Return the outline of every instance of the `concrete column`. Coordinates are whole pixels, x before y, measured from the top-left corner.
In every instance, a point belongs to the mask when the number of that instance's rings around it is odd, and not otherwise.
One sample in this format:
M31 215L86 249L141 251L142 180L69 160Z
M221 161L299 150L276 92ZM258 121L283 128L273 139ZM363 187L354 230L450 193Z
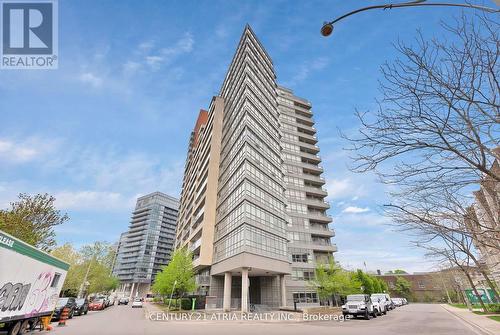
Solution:
M279 277L280 283L281 303L281 307L286 307L287 303L286 287L285 283L285 279L284 275L280 275Z
M232 276L231 272L225 272L224 283L223 307L223 310L226 312L230 311L231 307L231 294L232 280Z
M132 300L134 297L133 292L134 294L135 284L136 283L132 283L132 287L131 288L129 300Z
M241 303L241 312L245 313L248 312L248 301L249 287L248 268L243 268L241 273L242 275L242 282Z

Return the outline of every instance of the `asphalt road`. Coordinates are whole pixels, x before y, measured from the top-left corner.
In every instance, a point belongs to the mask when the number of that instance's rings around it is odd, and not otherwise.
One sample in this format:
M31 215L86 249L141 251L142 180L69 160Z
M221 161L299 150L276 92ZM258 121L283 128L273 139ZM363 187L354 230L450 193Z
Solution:
M447 335L472 335L477 334L471 327L448 312L438 305L422 304L411 304L399 308L375 319L367 320L359 319L342 322L334 321L293 322L259 321L151 321L145 318L145 310L137 308L133 309L129 306L114 306L100 312L90 312L85 316L75 317L67 322L66 327L58 327L53 323L55 329L47 334L60 335L93 335L97 334L116 335L142 334L147 335L167 334L172 335L193 335L228 334L233 332L238 335L275 335L312 334L316 335L327 334L367 334L372 335L409 334L428 335L432 334Z

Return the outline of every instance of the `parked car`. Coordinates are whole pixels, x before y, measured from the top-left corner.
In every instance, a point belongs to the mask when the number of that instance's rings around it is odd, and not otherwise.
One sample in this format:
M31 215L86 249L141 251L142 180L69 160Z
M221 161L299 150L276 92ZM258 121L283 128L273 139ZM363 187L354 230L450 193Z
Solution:
M370 316L377 317L376 312L372 303L369 295L365 294L357 294L355 295L348 295L346 299L346 304L342 306L342 312L344 316L353 316L355 317L359 315L364 317L365 319L369 320Z
M123 297L118 300L118 305L128 305L129 301L129 299L125 297Z
M87 314L89 309L89 304L87 299L83 299L76 299L76 304L75 315L78 315Z
M95 299L99 300L103 300L104 302L104 308L106 308L110 306L111 305L111 301L109 296L103 295L99 295L101 296L97 296Z
M132 301L132 306L130 307L134 308L136 307L141 308L143 307L143 303L141 298L135 298L133 302Z
M101 298L95 298L89 305L89 310L93 311L98 310L104 310L106 306L105 304L106 304L105 300Z
M388 299L388 302L389 310L391 310L395 309L396 306L394 304L394 302L393 302L391 297L387 294L386 295L386 299Z
M397 307L401 307L403 304L403 300L400 298L392 298L392 300L395 306Z
M108 296L107 299L107 305L106 307L114 306L115 302L115 296Z
M389 295L385 293L377 293L371 295L371 298L376 298L381 299L382 303L383 302L385 309L386 312L393 309L394 307L391 299Z
M371 297L372 304L373 304L375 309L377 310L379 315L386 314L387 314L388 308L388 302L385 294L372 294Z
M61 316L62 312L64 308L68 308L68 318L71 319L75 313L76 307L77 309L76 299L73 297L67 297L65 298L59 298L55 309L52 315L52 320L59 320Z
M403 302L403 305L407 305L408 303L407 299L406 298L402 298Z

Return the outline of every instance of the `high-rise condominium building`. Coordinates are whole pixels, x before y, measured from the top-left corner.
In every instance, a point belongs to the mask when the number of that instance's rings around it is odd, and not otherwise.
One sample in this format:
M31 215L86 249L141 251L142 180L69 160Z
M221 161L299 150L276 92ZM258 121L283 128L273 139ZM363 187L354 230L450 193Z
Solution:
M162 266L166 265L169 261L174 244L179 205L178 199L159 192L155 192L138 198L128 231L122 234L119 241L117 255L113 269L113 273L120 281L120 291L131 296L143 296L149 293L151 284Z
M318 165L320 161L310 103L293 95L291 91L277 85L272 61L248 25L244 31L218 96L213 98L209 108L200 112L190 139L186 162L176 240L176 248L187 247L193 252L198 284L202 293L207 293L207 308L239 308L246 312L250 304L274 307L292 305L295 299L301 304L318 304L317 293L307 282L314 274L315 262L325 262L335 249L330 242L331 232L327 225L332 221L324 212L329 206L323 201L327 194L322 187L324 181L320 176L323 170Z
M479 252L484 269L488 272L491 280L495 281L497 285L500 285L500 253L498 249L495 245L500 238L500 183L491 176L485 174L480 183L480 189L474 193L475 199L475 203L468 208L468 212L464 219L466 226L470 233L474 244ZM497 157L490 169L493 174L500 175L500 146L493 150Z

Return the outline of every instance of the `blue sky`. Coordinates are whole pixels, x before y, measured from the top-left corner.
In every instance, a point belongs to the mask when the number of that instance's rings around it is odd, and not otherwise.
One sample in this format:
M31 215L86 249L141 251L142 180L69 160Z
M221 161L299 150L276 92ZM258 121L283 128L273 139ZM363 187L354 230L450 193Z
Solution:
M115 241L121 232L126 230L137 196L158 190L174 196L179 196L188 138L200 108L207 108L212 96L217 94L245 23L250 24L273 59L279 83L312 102L320 143L336 236L334 240L340 250L335 256L347 268L362 268L365 261L369 270L402 268L412 271L429 270L432 266L421 251L410 247L408 237L392 231L379 206L387 201L385 188L370 174L354 174L348 171L349 154L341 149L347 145L338 136L337 127L350 134L359 127L353 114L355 109L370 110L378 96L379 65L396 57L392 44L398 40L412 41L418 28L427 36L446 36L438 21L450 21L460 10L445 8L421 8L366 12L349 18L339 24L330 38L324 38L318 33L322 23L357 7L378 3L374 1L93 1L62 0L59 4L59 70L0 71L0 208L7 207L19 192L33 193L46 192L56 195L57 206L71 215L70 222L57 228L58 243L71 242L78 246L96 240ZM494 2L477 2L493 6Z

